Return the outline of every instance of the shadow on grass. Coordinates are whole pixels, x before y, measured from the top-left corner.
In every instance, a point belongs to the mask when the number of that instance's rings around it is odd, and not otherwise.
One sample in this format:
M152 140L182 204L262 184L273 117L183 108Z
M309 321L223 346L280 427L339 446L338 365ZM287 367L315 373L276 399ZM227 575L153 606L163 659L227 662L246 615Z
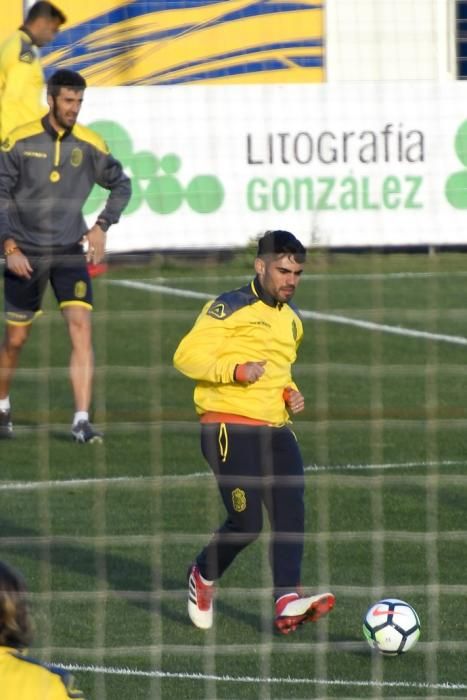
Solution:
M165 618L177 623L191 628L192 624L186 612L185 590L187 585L185 572L179 577L171 577L164 574L162 592L175 593L169 601L162 596L157 606L149 596L145 599L145 594L153 593L152 582L159 577L159 572L153 570L151 566L131 556L127 556L108 550L102 551L98 546L91 548L72 543L50 542L45 539L39 542L31 542L32 539L43 537L44 533L37 529L19 526L7 519L0 517L0 544L2 538L15 538L16 542L5 544L2 548L2 558L8 561L8 552L30 561L33 569L49 559L54 577L60 573L54 569L60 570L64 579L71 574L71 582L76 585L78 577L85 575L92 580L99 580L102 575L99 571L105 570L105 581L101 581L103 588L126 600L128 604L151 613L159 612ZM218 613L257 632L261 632L262 627L261 615L238 606L218 600L217 605ZM33 593L32 581L38 580L39 576L30 576L28 570L23 572ZM82 582L79 590L90 590ZM65 582L58 590L67 590ZM181 592L179 600L175 592Z

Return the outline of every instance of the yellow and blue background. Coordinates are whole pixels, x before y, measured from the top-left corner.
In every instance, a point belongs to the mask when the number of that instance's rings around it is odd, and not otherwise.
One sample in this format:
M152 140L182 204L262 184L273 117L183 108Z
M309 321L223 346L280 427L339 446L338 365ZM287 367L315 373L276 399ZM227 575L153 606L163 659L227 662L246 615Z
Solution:
M59 67L80 71L90 85L103 86L128 85L289 83L324 82L324 2L287 0L168 0L164 1L120 0L56 0L57 6L64 11L68 20L52 44L42 49L43 64L47 74ZM21 24L22 3L18 0L2 25L0 39Z

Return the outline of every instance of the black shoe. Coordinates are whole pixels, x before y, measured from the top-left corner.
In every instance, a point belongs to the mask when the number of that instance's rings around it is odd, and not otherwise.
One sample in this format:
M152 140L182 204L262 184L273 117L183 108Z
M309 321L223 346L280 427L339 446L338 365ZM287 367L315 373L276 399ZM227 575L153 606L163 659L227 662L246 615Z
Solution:
M11 410L0 410L0 439L7 439L13 437L13 427L11 419Z
M81 420L76 423L72 428L71 432L74 440L79 443L103 443L103 434L94 429L92 425L86 420Z

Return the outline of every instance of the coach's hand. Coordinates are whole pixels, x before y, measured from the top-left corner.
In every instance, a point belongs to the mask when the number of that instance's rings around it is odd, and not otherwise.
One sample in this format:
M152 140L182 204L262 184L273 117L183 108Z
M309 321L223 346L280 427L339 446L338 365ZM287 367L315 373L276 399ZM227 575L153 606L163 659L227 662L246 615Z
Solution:
M296 390L291 387L287 387L283 393L284 400L288 409L294 414L298 413L304 410L305 406L304 396L300 392Z
M20 277L30 279L33 270L28 259L18 247L14 251L5 257L5 264L8 270Z
M82 242L88 244L86 255L86 259L88 263L99 264L104 258L105 254L106 234L100 226L96 223L88 230L87 234L83 237Z
M266 363L266 359L261 361L247 362L236 366L234 374L234 381L241 383L254 383L264 374L265 370L264 366Z

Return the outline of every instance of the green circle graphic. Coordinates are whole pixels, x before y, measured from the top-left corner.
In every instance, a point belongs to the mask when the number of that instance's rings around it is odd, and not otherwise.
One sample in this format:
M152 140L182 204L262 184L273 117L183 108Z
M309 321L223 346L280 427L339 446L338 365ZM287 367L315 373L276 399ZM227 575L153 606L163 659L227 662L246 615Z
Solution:
M456 134L455 141L455 149L457 156L463 165L467 167L467 120L461 124Z
M205 214L213 212L220 208L224 198L224 190L221 182L215 176L207 175L200 175L193 178L186 189L186 199L191 208L196 212Z
M174 212L180 207L183 201L183 190L180 184L176 178L170 175L151 178L150 182L146 190L146 200L151 210L157 213L166 215Z
M133 145L131 137L124 127L117 123L112 121L101 120L90 123L89 127L100 135L104 139L113 155L124 164L127 164L133 152Z
M175 175L180 171L182 164L181 157L174 153L169 153L160 158L153 153L145 150L134 152L133 141L128 131L119 123L108 120L96 120L88 126L101 135L106 142L111 152L132 175L132 195L123 215L128 215L138 210L145 199L152 212L165 215L170 214L178 210L185 200L192 210L201 214L211 213L220 208L224 199L224 189L220 180L213 175L197 175L190 181L185 191ZM95 185L82 211L86 215L101 211L108 196L107 190Z

